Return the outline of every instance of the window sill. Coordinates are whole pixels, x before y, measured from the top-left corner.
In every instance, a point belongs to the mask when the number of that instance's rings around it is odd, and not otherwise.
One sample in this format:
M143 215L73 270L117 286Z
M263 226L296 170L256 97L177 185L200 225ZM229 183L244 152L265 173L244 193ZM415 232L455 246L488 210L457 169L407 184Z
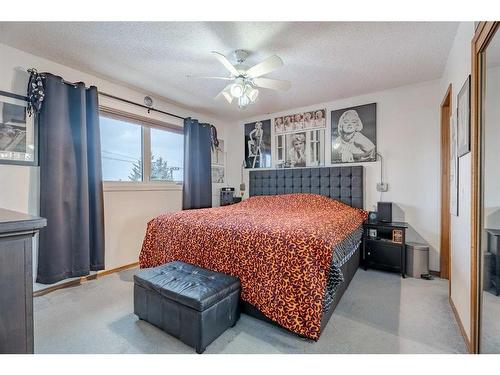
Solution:
M164 182L132 182L122 181L124 182L116 181L103 181L103 191L106 192L133 191L182 191L182 183Z

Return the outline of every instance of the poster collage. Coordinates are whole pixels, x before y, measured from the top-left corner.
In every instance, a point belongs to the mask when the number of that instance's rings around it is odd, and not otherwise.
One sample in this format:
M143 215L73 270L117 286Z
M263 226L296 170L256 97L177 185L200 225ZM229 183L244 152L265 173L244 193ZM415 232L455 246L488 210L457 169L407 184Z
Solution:
M245 124L245 158L246 168L287 168L321 166L325 164L326 145L325 134L327 123L326 109L319 109L274 118L271 125L271 119ZM363 105L330 111L331 128L331 164L376 161L376 103ZM271 154L271 137L274 137L273 149Z

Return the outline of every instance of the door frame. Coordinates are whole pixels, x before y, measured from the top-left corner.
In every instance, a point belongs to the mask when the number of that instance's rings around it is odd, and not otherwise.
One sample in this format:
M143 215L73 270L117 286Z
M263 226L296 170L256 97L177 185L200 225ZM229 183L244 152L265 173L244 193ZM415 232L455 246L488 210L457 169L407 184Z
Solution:
M441 201L440 224L440 277L446 279L450 279L450 263L451 231L450 196L450 120L452 104L452 86L450 83L440 106L440 123L441 145ZM451 282L449 282L449 294L451 297Z
M471 156L472 160L471 183L471 291L471 304L470 308L471 322L471 352L475 353L479 353L480 347L480 331L481 327L480 318L481 295L482 283L480 280L481 276L481 217L481 204L482 200L481 193L482 189L481 160L482 146L481 142L482 132L482 98L481 94L484 88L482 69L484 61L483 55L491 40L500 26L500 22L482 21L477 26L471 45Z

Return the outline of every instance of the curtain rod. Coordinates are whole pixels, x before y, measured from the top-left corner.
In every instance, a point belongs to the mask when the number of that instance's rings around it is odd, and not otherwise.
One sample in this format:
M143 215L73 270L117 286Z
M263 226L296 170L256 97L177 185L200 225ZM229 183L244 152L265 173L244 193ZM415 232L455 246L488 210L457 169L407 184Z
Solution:
M109 94L99 91L99 95L101 95L107 97L127 103L133 105L146 109L149 111L153 111L184 120L185 120L185 118L168 112L153 108L154 107L149 107L145 105L138 103L122 98Z
M157 109L135 102L122 98L109 94L99 91L99 95L105 96L115 100L121 101L126 103L140 107L149 110L147 112L152 111L164 114L173 117L184 120L187 118L175 114ZM8 97L25 101L29 101L28 100L27 96L24 96L0 90L0 95ZM68 81L62 80L63 83L69 85L76 86L76 84Z
M148 110L149 111L147 112L152 111L164 114L173 117L185 120L185 118L181 116L157 109L135 102L119 97L99 91L98 90L99 95L105 96L110 98L143 108ZM70 82L63 80L63 83L74 86L76 86L76 84L72 82Z
M135 102L122 98L109 94L99 91L99 95L105 96L113 99L127 103L133 105L146 109L149 111L152 111L164 114L173 117L180 119L185 120L186 118L175 114L157 109ZM63 79L62 82L69 85L77 87L76 86L76 84L72 82L67 81Z
M3 96L7 97L24 101L28 101L28 99L27 97L22 95L16 94L9 92L0 90L0 95Z

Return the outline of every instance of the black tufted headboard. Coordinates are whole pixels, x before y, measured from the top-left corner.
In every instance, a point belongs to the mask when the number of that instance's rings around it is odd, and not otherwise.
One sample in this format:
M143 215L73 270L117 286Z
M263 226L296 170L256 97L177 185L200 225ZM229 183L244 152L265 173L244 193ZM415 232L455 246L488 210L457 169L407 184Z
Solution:
M268 195L275 195L295 193L312 193L324 195L341 201L344 203L357 208L363 208L363 166L355 166L351 167L323 167L288 169L266 170L252 170L249 174L249 196Z

